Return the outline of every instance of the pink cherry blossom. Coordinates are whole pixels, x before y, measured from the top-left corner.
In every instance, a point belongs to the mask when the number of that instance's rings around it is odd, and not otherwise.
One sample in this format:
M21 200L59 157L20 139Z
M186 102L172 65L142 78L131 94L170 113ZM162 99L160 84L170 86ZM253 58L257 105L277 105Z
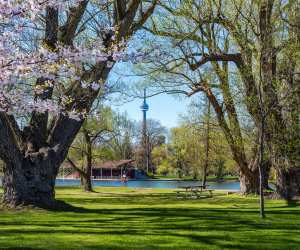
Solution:
M0 0L0 111L10 112L16 114L25 115L35 110L39 112L49 111L53 113L65 111L64 105L70 102L69 96L64 96L64 90L65 86L73 82L81 83L81 88L90 88L91 91L98 91L103 83L81 80L83 68L88 68L98 63L102 63L108 68L112 68L117 61L123 61L130 60L134 61L133 53L127 54L123 52L126 46L126 42L123 38L120 42L114 42L109 50L103 45L102 41L103 37L92 36L83 38L79 42L75 42L71 47L57 42L55 51L47 48L40 37L39 31L36 31L36 23L44 12L47 6L55 7L62 14L71 7L77 6L82 0L30 0L26 1L14 0ZM36 100L35 95L41 95L44 91L42 86L35 86L36 81L41 78L47 79L47 86L54 88L55 98L52 100ZM105 32L115 32L115 27L102 27ZM27 43L22 42L24 38L28 39ZM96 3L101 4L102 0ZM30 32L34 32L32 37Z

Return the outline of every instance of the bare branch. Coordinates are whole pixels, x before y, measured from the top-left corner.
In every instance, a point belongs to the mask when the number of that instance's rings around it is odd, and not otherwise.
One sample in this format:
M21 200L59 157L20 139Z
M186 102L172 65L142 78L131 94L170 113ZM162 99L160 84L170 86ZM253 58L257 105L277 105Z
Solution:
M81 168L77 167L75 163L68 157L67 156L67 160L74 169L80 173L80 175L87 175L85 173Z
M86 1L81 1L77 7L70 8L69 14L66 22L63 26L59 28L60 33L59 36L59 40L63 43L67 45L72 45L72 43L76 33L76 31L84 13L86 8L89 1L85 0Z
M196 63L195 64L191 64L190 67L193 71L197 69L203 65L209 62L216 61L221 61L234 62L239 64L241 59L241 54L238 53L234 54L227 54L223 53L225 54L209 54L203 55L202 59Z
M133 32L137 30L143 26L148 19L153 13L157 4L158 0L153 0L151 5L150 6L144 13L141 10L141 16L139 20L133 24L133 27L131 32Z
M115 2L114 0L115 8L115 23L119 23L124 17L126 13L126 1L124 0L116 0Z

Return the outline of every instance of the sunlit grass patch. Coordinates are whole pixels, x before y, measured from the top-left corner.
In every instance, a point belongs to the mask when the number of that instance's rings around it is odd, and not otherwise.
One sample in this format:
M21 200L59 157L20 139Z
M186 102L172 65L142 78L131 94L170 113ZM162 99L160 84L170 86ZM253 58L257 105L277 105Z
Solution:
M283 201L273 200L266 200L267 219L263 220L259 219L258 202L258 197L252 196L243 196L236 194L229 195L216 191L213 198L189 199L177 199L174 190L166 189L144 189L112 188L97 188L95 193L83 193L80 188L57 188L57 198L72 205L68 211L47 211L39 209L33 209L17 211L0 210L0 248L13 249L300 249L300 208L299 203L287 204Z

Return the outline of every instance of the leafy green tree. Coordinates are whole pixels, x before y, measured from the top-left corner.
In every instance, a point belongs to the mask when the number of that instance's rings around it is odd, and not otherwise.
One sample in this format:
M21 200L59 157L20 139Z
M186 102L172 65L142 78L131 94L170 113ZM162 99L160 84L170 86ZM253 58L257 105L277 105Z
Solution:
M151 119L147 119L147 132L146 130L147 136L148 146L147 151L148 151L147 155L150 169L151 170L153 174L157 165L153 163L152 156L152 152L155 147L158 147L162 145L166 142L166 138L168 131L159 121ZM142 123L138 123L137 125L136 123L136 129L139 133L137 138L139 141L137 145L135 153L135 157L138 167L144 170L146 170L145 165L145 153L144 144L142 136L142 128L143 124Z
M198 92L202 92L208 97L217 116L219 124L225 135L233 156L239 167L242 193L259 192L259 161L258 140L253 140L253 155L247 155L240 110L243 105L251 117L257 138L261 131L263 121L265 133L264 137L267 148L267 154L263 161L263 182L266 183L270 163L277 171L277 189L280 195L287 198L300 188L291 188L299 182L294 177L286 181L300 170L296 167L300 165L299 152L299 83L299 26L295 23L299 22L299 5L298 1L284 2L271 0L251 2L237 0L229 2L224 2L188 0L179 2L161 1L153 20L152 24L145 28L154 34L163 38L152 48L158 59L150 61L147 65L153 82L166 83L162 86L190 96ZM262 103L259 99L259 88L262 92ZM265 111L263 117L261 113L261 105ZM152 37L150 46L154 43ZM287 63L290 57L292 62Z
M296 177L299 170L299 145L300 141L299 134L299 106L296 104L299 100L299 78L297 77L299 68L299 28L296 23L299 22L299 5L298 1L286 2L267 0L250 3L242 1L234 1L225 5L220 2L202 1L200 7L197 1L187 1L174 8L164 9L174 14L178 13L183 19L193 21L198 27L193 34L200 35L200 46L206 49L200 49L197 55L194 50L185 54L185 58L192 70L196 70L204 67L208 64L218 68L229 63L237 69L243 86L244 96L244 102L258 131L264 130L264 136L272 166L277 170L277 192L283 197L288 198L299 193L300 188L296 188L298 181ZM258 182L257 173L252 178L249 174L250 183ZM190 15L190 9L195 10L196 16ZM198 90L202 89L206 85L200 84ZM258 160L250 161L257 164ZM241 142L236 145L241 148ZM246 173L248 169L242 168ZM192 29L197 26L191 25ZM224 101L226 105L226 95Z
M170 150L170 146L166 144L161 144L163 145L156 146L152 151L152 161L155 166L156 166L156 173L165 176L174 172L174 168L172 166L172 162Z
M121 113L114 113L112 120L113 118L112 126L113 136L111 140L108 142L109 146L113 153L116 160L125 159L132 159L133 157L133 141L136 136L135 125L134 121L130 120L128 117L127 113L119 114Z
M86 192L93 192L91 179L92 177L92 166L99 158L99 148L105 143L109 140L113 133L112 128L112 122L113 114L111 109L106 107L100 107L99 109L91 113L86 119L82 127L74 141L71 147L68 155L67 160L70 164L80 175L83 188Z
M175 173L179 175L179 177L186 176L192 176L197 180L202 174L202 178L208 174L212 174L221 177L225 174L237 174L238 170L225 136L218 125L217 119L213 113L208 120L207 107L208 107L207 102L203 102L198 100L191 103L188 114L181 114L181 123L178 127L171 129L171 135L169 143L153 149L152 156L161 173ZM209 134L209 147L206 147L207 143L207 122L209 122L210 129Z

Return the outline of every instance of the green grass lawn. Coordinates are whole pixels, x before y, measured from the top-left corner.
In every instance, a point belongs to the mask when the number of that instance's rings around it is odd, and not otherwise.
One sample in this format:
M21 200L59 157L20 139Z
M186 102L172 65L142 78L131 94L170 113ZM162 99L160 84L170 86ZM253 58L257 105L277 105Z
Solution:
M97 188L95 193L88 194L81 192L79 188L57 188L57 198L71 204L69 211L48 211L33 209L10 211L0 208L0 249L92 249L137 249L230 249L300 249L300 203L287 204L283 201L266 200L267 219L261 220L258 213L258 198L252 196L228 195L217 192L213 198L191 199L176 199L173 190L151 189L105 188Z

